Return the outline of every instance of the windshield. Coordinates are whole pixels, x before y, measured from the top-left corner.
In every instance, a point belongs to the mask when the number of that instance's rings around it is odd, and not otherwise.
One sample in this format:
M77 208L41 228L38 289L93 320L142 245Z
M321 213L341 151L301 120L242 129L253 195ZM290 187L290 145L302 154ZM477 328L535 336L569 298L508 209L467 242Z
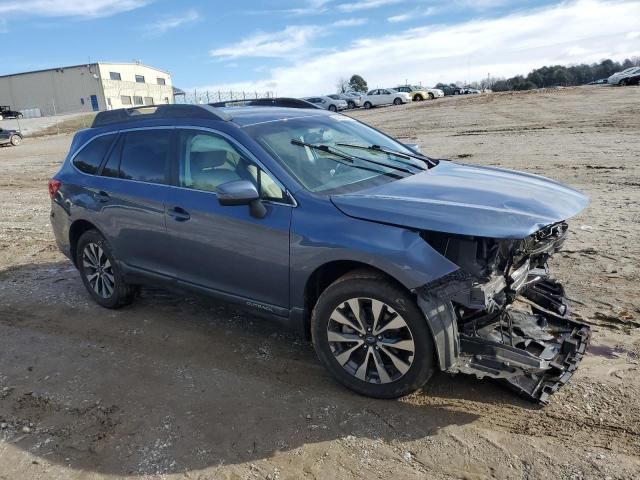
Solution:
M411 153L408 149L398 142L349 117L337 114L328 116L321 115L268 122L248 126L244 129L251 136L292 174L306 189L317 193L345 189L364 188L373 184L384 183L414 174L406 169L406 161L396 155L378 151L356 150L339 144L359 145L365 147L373 145L403 153ZM330 147L327 151L309 147L320 145ZM344 155L349 157L350 161L345 161ZM299 145L305 143L311 146Z

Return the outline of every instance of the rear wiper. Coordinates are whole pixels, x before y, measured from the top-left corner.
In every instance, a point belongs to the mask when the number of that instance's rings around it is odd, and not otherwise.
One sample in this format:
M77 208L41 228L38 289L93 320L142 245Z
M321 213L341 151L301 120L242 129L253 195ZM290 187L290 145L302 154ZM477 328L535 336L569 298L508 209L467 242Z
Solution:
M354 164L353 161L355 159L381 166L386 168L390 168L399 171L401 171L412 175L416 173L409 169L382 162L346 154L327 145L321 144L311 144L294 139L290 142L295 145L308 147L317 150L334 155L347 161L351 166L381 173L380 170L372 169L359 165Z
M338 143L335 145L357 149L381 152L401 158L407 159L413 158L427 163L432 167L436 165L428 156L409 153L401 152L385 148L378 145L374 145L366 146L342 143ZM408 162L401 162L413 166L417 168L422 168L415 164Z
M341 160L336 160L337 162L356 168L380 174L391 176L397 178L403 178L402 176L392 172L385 172L375 168L372 168L361 165L354 164L353 159L360 157L355 157L333 150L328 145L317 145L311 144L294 139L292 139L290 144L306 147L328 153L339 158ZM390 167L403 171L407 171L403 169L399 169L395 167Z

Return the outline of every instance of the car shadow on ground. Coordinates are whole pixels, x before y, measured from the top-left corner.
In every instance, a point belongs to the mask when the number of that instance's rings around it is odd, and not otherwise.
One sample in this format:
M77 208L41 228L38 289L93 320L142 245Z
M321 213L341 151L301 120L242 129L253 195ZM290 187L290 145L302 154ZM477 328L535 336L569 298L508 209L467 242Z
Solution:
M117 475L183 472L256 460L324 441L362 439L405 442L430 436L444 428L469 424L482 416L484 403L510 404L532 409L532 405L489 383L462 376L436 375L423 392L401 401L381 401L358 396L339 386L319 364L309 343L284 331L280 327L220 303L147 289L133 305L118 311L103 310L90 300L70 262L59 262L0 271L0 422L6 424L0 439L54 462L89 471ZM462 410L456 403L467 401L478 408Z

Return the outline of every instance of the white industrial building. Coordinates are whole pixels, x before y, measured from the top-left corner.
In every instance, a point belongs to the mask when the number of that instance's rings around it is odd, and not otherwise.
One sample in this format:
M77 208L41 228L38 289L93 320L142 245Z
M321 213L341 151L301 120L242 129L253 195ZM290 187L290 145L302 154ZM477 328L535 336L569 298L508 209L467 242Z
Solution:
M10 106L12 110L22 111L25 117L61 114L87 111L87 112L143 105L174 103L172 80L169 72L138 63L110 63L98 62L88 64L57 68L0 76L0 105Z

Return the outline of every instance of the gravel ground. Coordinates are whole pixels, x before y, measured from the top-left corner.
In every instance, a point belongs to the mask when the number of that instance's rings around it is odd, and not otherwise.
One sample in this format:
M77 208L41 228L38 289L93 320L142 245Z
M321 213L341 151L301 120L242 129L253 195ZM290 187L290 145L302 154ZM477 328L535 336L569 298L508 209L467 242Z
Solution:
M640 237L640 87L622 88L587 88L454 98L352 113L358 118L411 143L419 143L431 156L524 170L558 179L586 192L592 199L589 207L569 223L573 233L551 266L569 291L576 317L594 326L593 345L575 377L544 409L522 400L492 383L464 376L436 375L423 391L398 401L380 401L359 397L338 386L318 363L309 344L249 314L203 298L183 298L148 288L134 305L119 311L105 311L91 302L71 264L56 251L48 220L47 178L55 172L69 147L70 135L29 139L19 148L0 148L0 378L0 480L26 479L169 478L212 479L388 478L481 479L494 478L637 479L640 471L640 303L638 296Z

